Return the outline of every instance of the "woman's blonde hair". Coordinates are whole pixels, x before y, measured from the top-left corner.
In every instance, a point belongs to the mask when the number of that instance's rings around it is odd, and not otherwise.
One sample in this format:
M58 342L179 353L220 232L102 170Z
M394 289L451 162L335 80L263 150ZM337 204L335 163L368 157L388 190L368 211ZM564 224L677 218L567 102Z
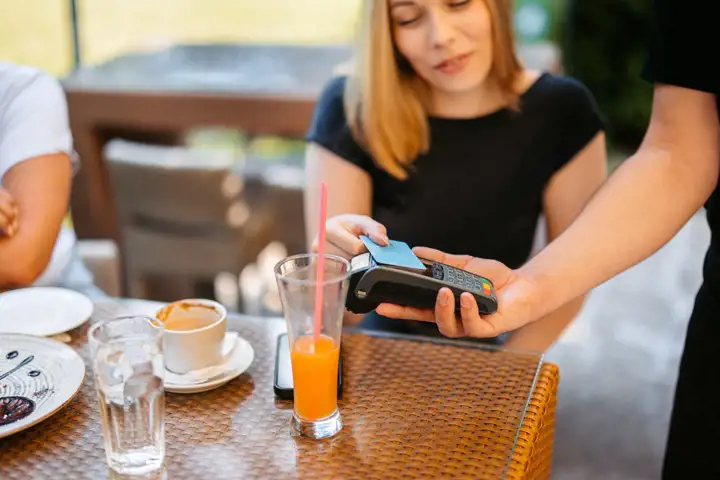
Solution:
M427 94L425 85L396 50L392 35L392 28L388 0L364 0L356 56L352 71L348 76L344 98L347 118L353 136L370 154L378 166L396 178L403 179L407 178L407 167L421 154L429 149L429 129L426 110ZM498 85L508 106L515 109L519 98L516 86L522 67L516 55L512 30L512 0L484 0L491 15L493 51L490 79Z

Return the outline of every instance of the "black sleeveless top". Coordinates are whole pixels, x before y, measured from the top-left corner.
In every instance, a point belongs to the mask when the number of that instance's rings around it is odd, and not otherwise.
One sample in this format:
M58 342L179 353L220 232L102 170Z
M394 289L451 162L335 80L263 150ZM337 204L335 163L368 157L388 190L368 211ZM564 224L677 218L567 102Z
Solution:
M371 177L373 186L372 217L387 227L390 238L407 242L411 246L428 246L447 252L496 259L513 268L519 267L528 259L542 207L543 190L552 176L578 153L604 126L593 98L587 89L576 80L545 73L522 95L520 112L503 109L481 117L468 119L429 118L430 132L430 150L413 163L407 180L397 180L378 167L353 138L346 122L343 105L344 77L333 78L326 86L320 98L306 139L322 146L366 171Z
M345 77L334 78L326 86L318 101L313 120L306 139L322 146L366 171L371 176L373 189L372 217L387 227L389 237L406 242L411 246L427 246L447 252L496 259L513 268L520 266L529 258L542 205L543 192L550 178L577 154L605 125L589 90L576 80L545 73L521 97L520 112L503 109L477 118L457 119L430 117L430 149L413 163L407 180L397 180L378 167L353 138L346 121L343 103ZM363 321L362 327L415 335L442 336L434 323L390 320L372 311ZM503 343L505 335L495 339L479 339L480 342Z

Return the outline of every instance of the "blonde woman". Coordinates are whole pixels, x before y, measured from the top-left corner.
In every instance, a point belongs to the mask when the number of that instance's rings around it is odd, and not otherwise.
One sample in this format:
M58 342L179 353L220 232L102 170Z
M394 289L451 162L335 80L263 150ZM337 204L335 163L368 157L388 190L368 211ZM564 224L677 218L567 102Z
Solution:
M495 259L515 269L529 258L539 216L544 215L549 241L558 236L573 220L606 177L606 152L603 123L590 92L576 80L523 68L515 52L511 24L511 2L507 0L364 0L360 41L352 73L331 79L320 96L307 138L306 166L307 188L305 201L309 239L313 242L318 230L314 223L319 201L317 185L324 180L328 185L328 250L349 258L365 250L358 236L364 233L383 245L390 237L444 251ZM516 331L501 340L509 347L544 350L551 346L581 307L583 298L578 298L545 318ZM437 336L437 325L398 320L370 314L362 326ZM346 323L351 324L364 320L348 313Z

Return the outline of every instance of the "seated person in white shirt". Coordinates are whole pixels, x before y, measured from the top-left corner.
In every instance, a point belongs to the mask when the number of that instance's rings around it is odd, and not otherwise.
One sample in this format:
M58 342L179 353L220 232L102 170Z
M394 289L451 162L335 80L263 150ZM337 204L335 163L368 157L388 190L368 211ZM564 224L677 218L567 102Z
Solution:
M64 92L56 80L37 69L0 62L0 291L29 286L54 285L100 293L93 285L92 277L82 265L75 250L76 242L74 231L61 227L68 208L72 179L74 155Z

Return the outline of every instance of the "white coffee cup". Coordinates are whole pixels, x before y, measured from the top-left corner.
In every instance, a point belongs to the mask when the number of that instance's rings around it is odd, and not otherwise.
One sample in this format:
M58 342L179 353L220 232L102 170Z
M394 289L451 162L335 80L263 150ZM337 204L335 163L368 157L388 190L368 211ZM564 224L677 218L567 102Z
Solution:
M222 353L222 348L227 329L227 309L216 301L201 299L185 299L167 304L157 312L156 317L165 324L165 331L163 337L163 344L166 369L175 373L182 374L195 370L217 365L223 360ZM186 311L193 306L205 307L201 309L193 309L193 313Z

